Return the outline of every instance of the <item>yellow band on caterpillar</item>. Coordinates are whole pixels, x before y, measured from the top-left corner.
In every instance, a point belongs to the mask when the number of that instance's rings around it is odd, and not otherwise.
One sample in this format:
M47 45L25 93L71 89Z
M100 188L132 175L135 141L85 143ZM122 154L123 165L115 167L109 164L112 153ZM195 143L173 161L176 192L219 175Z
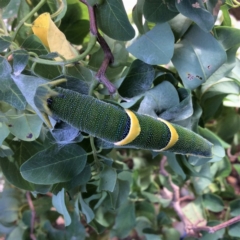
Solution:
M169 129L170 133L171 133L171 137L168 143L165 147L158 151L163 151L168 149L174 146L178 140L179 138L178 134L175 128L167 121L160 118L157 119L159 120L166 124Z
M135 114L131 111L127 109L125 109L125 110L128 115L130 119L130 128L129 132L126 137L122 140L118 142L116 142L113 144L120 146L125 145L131 142L140 134L141 130L141 128L138 119Z

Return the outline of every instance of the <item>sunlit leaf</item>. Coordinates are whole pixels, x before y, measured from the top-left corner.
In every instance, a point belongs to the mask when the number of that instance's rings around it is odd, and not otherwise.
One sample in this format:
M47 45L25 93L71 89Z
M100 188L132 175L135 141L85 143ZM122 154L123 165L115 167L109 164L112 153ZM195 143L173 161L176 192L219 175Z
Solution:
M132 55L146 63L151 64L167 64L171 59L173 54L174 38L173 34L168 23L164 23L162 24L158 24L152 29L133 42L127 49Z
M205 82L220 66L224 64L227 59L226 54L222 47L211 34L203 31L195 25L188 31L183 40L176 44L174 54L172 61L174 65L178 71L181 78L183 82L185 87L192 89L196 88Z
M66 59L71 59L76 57L77 56L75 51L74 51L72 47L66 39L65 35L59 30L51 19L50 14L48 13L43 13L35 20L33 24L32 29L35 35L39 37L44 45L49 48L51 52L57 52L61 55ZM61 60L61 58L57 58L57 60Z

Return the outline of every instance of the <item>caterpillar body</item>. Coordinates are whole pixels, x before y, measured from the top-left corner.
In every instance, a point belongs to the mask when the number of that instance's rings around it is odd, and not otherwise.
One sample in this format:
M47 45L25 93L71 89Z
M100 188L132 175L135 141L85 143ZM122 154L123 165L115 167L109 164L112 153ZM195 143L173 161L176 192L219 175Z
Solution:
M37 88L35 99L35 104L41 112L66 122L84 132L112 143L117 146L123 146L142 149L147 149L155 151L170 151L175 153L208 157L212 157L212 144L201 136L187 129L175 124L170 123L165 120L158 118L157 119L147 115L140 114L100 100L88 95L84 95L77 92L59 87L50 88L49 86L57 85L58 81L46 85L42 85Z

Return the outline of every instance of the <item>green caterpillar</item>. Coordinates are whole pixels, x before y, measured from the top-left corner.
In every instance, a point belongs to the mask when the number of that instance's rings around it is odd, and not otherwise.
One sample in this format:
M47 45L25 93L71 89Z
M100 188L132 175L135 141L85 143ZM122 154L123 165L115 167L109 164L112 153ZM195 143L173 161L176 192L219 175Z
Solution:
M51 125L47 116L48 115L61 120L91 135L112 143L117 146L125 146L134 148L147 149L155 151L169 151L181 154L201 156L204 157L212 157L212 144L201 136L176 124L172 124L160 118L156 119L150 116L139 114L130 110L121 108L121 107L101 101L88 95L84 95L70 90L54 86L62 82L62 79L48 84L39 86L37 89L34 101L37 107L45 117L49 126Z

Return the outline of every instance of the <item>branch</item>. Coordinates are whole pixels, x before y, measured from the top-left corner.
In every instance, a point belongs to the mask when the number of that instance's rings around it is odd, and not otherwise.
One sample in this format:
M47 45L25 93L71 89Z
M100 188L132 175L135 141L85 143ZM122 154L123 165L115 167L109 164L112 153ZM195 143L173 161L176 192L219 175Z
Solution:
M238 222L240 222L240 216L236 216L238 217L235 217L225 222L212 227L208 226L198 227L192 227L193 230L197 232L201 231L205 231L211 233L215 233L217 231L227 227Z
M231 148L228 148L227 150L227 154L231 162L234 162L236 160L238 160L236 159L240 156L240 152L236 152L233 156L231 153Z
M213 226L195 226L199 224L199 223L195 224L191 223L191 222L184 214L181 207L181 202L183 201L190 200L194 200L194 198L190 196L185 196L181 198L180 197L180 188L175 184L172 181L171 174L170 176L164 167L167 161L167 157L164 156L160 164L160 174L164 175L164 176L168 177L169 184L171 185L173 191L172 196L172 201L171 203L173 208L184 225L185 229L187 235L190 236L200 237L201 235L200 231L205 231L210 233L214 233L219 230L227 227L235 223L240 222L240 216L235 217L225 222L212 227Z
M36 214L33 203L31 198L30 193L31 192L27 191L26 195L29 207L31 211L31 225L30 232L30 236L32 240L36 240L37 239L34 234L34 230L35 220Z
M102 48L104 52L104 59L96 75L96 77L98 80L100 82L104 84L108 90L110 94L112 94L116 92L116 87L107 79L106 74L107 66L108 68L109 64L114 62L114 58L112 53L106 41L105 40L98 31L97 26L95 14L95 7L88 4L89 3L85 0L79 0L83 3L88 7L89 16L90 24L90 31L92 35L97 37L97 40Z

